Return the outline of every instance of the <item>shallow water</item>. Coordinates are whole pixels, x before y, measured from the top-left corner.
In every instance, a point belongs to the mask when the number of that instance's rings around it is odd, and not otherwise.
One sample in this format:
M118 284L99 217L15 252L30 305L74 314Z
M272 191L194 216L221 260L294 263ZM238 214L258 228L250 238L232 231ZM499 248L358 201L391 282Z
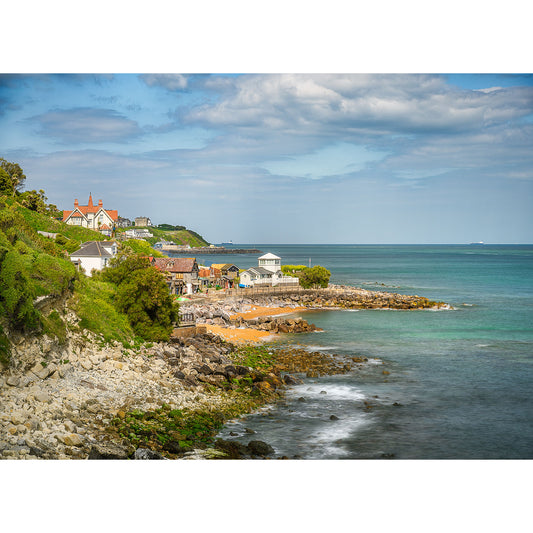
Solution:
M291 388L283 401L269 409L227 425L220 436L248 442L251 438L244 431L245 426L255 431L254 438L266 441L275 448L277 455L307 459L342 459L371 458L422 459L533 458L533 246L272 246L256 246L280 255L284 264L308 264L308 257L331 270L333 283L343 283L376 290L416 294L451 303L455 309L443 311L397 311L379 310L306 312L300 316L322 328L324 332L288 336L286 341L305 345L331 353L365 355L374 361L345 375L306 379L304 384ZM229 431L239 433L236 437L229 437ZM240 265L234 256L231 261Z

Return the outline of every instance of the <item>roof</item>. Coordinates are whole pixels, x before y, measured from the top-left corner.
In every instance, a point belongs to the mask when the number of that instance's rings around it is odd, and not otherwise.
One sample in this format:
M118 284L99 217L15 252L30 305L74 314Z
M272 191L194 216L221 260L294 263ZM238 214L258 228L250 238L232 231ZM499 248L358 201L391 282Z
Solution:
M104 224L98 229L103 230L111 230L111 228L106 224Z
M81 248L69 255L72 257L113 257L113 255L106 249L101 241L88 241L81 246Z
M272 276L273 274L273 272L262 267L252 267L245 271L246 272L251 273L253 272L260 275L267 275Z
M115 221L118 220L118 210L111 210L103 209L102 205L93 206L92 196L90 194L89 198L88 205L84 206L75 204L75 210L63 210L63 221L65 221L70 215L76 211L78 211L85 216L89 213L96 213L102 209L104 211L109 215L111 219ZM73 216L79 217L81 215L74 214Z
M224 264L213 264L212 263L211 268L215 268L221 270L226 270L231 268L234 267L238 269L237 265L226 263Z
M196 258L170 258L167 257L163 258L154 258L154 265L158 270L162 270L167 272L184 273L192 272L196 262Z
M259 259L281 259L281 258L271 253L268 253L258 258Z

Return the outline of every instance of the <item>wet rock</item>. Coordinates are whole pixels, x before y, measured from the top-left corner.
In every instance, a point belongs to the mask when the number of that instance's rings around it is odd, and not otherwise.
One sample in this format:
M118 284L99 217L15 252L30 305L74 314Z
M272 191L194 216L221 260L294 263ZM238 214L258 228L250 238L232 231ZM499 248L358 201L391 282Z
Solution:
M237 441L226 440L222 439L217 439L215 446L218 449L226 453L228 459L240 459L246 457L249 453L249 449L244 445Z
M245 433L250 434L254 434L257 433L253 430L249 428L245 428Z
M139 448L135 451L133 459L136 460L164 460L165 458L160 454L158 452L143 448Z
M330 420L335 421L340 419L335 415L332 414L329 418Z
M394 406L398 407L402 406L402 404L398 402L394 402L393 405Z
M299 397L298 400L300 402L306 402L306 399L303 397Z
M166 443L163 447L164 450L170 452L168 453L176 454L180 455L190 451L191 448L189 444L183 444L183 441L171 440Z
M274 453L274 449L269 445L263 441L257 440L253 440L248 443L247 447L249 451L251 456L266 456L270 455Z

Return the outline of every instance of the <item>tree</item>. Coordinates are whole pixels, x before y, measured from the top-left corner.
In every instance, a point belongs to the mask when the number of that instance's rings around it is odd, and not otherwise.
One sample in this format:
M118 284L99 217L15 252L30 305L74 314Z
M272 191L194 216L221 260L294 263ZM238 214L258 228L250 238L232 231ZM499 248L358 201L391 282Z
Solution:
M311 268L307 268L301 275L300 278L300 285L304 288L327 288L331 274L331 272L325 268L319 265L317 265Z
M119 285L128 279L135 271L149 268L150 264L147 258L134 255L128 256L121 254L110 260L110 266L101 271L100 278L104 281L110 282L116 285Z
M10 181L10 194L14 195L16 192L20 192L21 189L23 189L26 178L21 167L16 163L9 162L3 158L0 158L0 167L8 174Z
M167 341L172 333L173 323L178 320L179 307L172 299L169 293L168 288L163 276L153 267L136 270L118 286L116 296L116 304L119 310L127 315L134 332L145 340L154 341Z
M13 188L12 181L8 173L4 169L0 167L0 195L5 196L9 196L13 194Z

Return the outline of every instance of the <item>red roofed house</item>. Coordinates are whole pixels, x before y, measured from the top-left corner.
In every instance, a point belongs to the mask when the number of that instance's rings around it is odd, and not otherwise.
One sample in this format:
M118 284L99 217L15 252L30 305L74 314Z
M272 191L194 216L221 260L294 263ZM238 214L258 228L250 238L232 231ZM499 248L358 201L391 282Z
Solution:
M100 231L105 234L111 234L111 230L118 220L118 210L107 210L103 208L102 200L99 200L97 207L93 205L92 195L90 194L88 204L85 206L79 205L78 200L75 198L73 210L63 210L63 222L72 225L76 225L87 228Z
M166 257L162 258L151 258L151 265L165 274L169 288L171 294L191 294L197 291L199 283L198 276L199 269L195 258L175 258Z

